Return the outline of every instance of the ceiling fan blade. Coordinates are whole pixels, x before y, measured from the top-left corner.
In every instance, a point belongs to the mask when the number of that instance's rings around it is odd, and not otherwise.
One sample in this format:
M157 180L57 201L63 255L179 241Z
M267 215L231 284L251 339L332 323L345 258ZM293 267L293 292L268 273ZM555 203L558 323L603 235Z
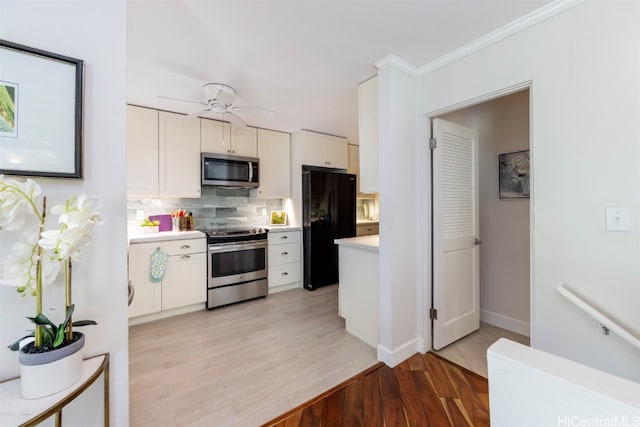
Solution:
M226 111L223 116L225 120L228 120L232 127L240 128L248 126L247 125L243 119L238 116L232 112L230 111Z
M219 90L217 94L216 99L221 102L228 106L232 104L235 98L235 94L222 89L220 90Z
M164 96L161 95L157 97L160 98L165 99L178 101L185 102L194 103L203 105L207 105L207 103L200 101L191 100L179 98Z
M266 118L273 118L275 115L274 111L257 107L245 106L239 106L235 107L231 107L229 111L236 113L240 113L249 114Z
M187 118L196 117L204 113L211 111L211 109L209 108L207 109L201 110L191 113L188 114L184 117Z

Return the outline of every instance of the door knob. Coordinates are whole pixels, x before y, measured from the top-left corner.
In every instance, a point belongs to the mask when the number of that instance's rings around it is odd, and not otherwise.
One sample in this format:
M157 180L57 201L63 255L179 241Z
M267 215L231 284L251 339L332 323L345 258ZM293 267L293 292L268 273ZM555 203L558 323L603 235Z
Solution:
M475 238L474 245L478 246L479 245L483 242L477 238Z

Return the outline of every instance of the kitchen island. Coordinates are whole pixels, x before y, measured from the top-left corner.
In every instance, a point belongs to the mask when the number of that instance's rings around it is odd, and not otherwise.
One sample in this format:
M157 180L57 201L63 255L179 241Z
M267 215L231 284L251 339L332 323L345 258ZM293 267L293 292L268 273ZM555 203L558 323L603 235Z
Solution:
M345 319L345 327L348 332L375 348L379 342L379 307L380 303L379 290L379 235L370 235L366 236L340 239L334 241L339 247L339 315Z

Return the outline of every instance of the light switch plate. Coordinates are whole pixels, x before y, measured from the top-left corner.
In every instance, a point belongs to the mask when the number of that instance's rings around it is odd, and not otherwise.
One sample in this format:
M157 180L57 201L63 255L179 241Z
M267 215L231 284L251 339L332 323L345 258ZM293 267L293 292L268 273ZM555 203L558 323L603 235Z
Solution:
M606 221L607 231L630 231L630 209L625 207L606 207Z

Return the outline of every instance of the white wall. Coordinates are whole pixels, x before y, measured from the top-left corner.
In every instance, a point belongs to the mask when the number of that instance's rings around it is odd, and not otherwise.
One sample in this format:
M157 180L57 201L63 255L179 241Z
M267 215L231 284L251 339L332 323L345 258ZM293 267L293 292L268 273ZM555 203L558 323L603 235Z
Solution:
M379 87L379 163L380 237L380 344L378 348L378 358L392 367L416 352L421 345L418 341L418 327L419 295L417 287L419 262L418 243L415 238L418 222L417 197L418 179L416 151L417 138L414 97L415 91L415 78L389 64L380 66L378 73Z
M490 413L491 425L495 427L507 427L518 426L522 427L555 426L561 427L582 426L640 426L640 384L629 381L522 345L502 338L488 349L488 360Z
M640 58L637 48L640 41L640 3L586 1L564 12L426 75L420 79L418 113L427 114L526 82L532 81L531 128L532 190L535 195L532 204L532 345L537 348L640 382L640 353L614 335L603 336L598 324L557 294L554 288L562 283L568 284L640 337L640 261L640 143L640 93L638 89ZM605 231L605 206L625 206L631 208L631 232L619 233Z
M128 425L128 352L125 190L125 96L126 24L126 4L124 0L97 1L35 1L3 0L0 4L0 38L32 47L85 60L84 97L84 180L39 179L50 206L62 202L71 195L83 192L101 199L104 224L94 229L90 246L84 253L87 261L74 264L74 301L76 305L76 319L87 318L96 320L100 325L84 328L87 335L86 356L108 352L110 356L110 397L111 422L115 427ZM19 376L17 354L6 349L6 345L21 336L31 325L23 317L34 312L34 300L30 298L20 299L14 289L0 286L0 380ZM2 260L11 242L3 239L0 252ZM60 291L59 286L45 296L51 298ZM43 99L42 101L56 108L55 100Z
M530 206L529 199L499 199L497 158L499 154L529 149L529 92L525 90L443 115L442 119L476 129L479 134L479 180L480 238L482 242L480 249L480 304L482 321L529 336L530 306Z

